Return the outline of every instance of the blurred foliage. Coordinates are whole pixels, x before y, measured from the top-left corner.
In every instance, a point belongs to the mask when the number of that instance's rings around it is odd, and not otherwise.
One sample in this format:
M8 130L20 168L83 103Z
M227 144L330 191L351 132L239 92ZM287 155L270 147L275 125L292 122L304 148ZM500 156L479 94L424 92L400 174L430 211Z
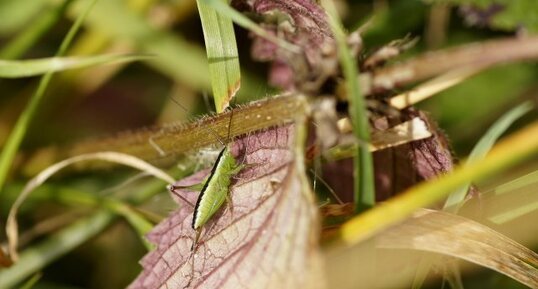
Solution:
M470 25L488 26L494 29L510 31L518 29L527 29L531 32L538 32L538 19L535 12L538 11L538 2L531 0L443 0L427 0L428 3L442 4L467 5L460 11Z
M22 153L17 156L7 184L0 193L0 227L4 227L9 207L27 179L19 169L36 148L59 145L156 124L172 117L182 121L214 109L203 98L211 91L209 69L204 49L202 29L194 0L101 0L90 13L67 56L98 55L112 53L139 53L155 55L153 60L128 65L120 64L60 73L53 80L22 145ZM352 1L337 1L345 12L343 17L350 30L371 21L363 36L365 55L389 41L410 35L421 37L421 42L404 56L414 55L430 50L519 33L523 30L532 33L538 31L538 0L428 0ZM482 73L425 101L419 107L429 112L447 134L457 155L463 158L492 123L507 110L526 100L538 101L538 65L525 63L500 66ZM72 211L90 220L95 217L95 200L108 197L121 200L136 199L137 209L156 221L168 214L174 207L162 183L141 178L122 186L126 179L133 176L132 171L119 169L112 171L72 174L55 178L35 192L30 201L23 206L19 219L22 232L51 217ZM64 252L51 264L42 269L42 276L32 288L121 288L128 284L139 272L138 260L147 252L138 235L125 222L113 217L109 211L99 211L106 215L99 224L102 230L82 241L82 245ZM41 31L10 55L20 55L19 60L53 56L68 29L89 1L0 0L0 50L10 45L22 34L30 30ZM236 26L241 72L241 88L238 94L238 102L265 97L279 90L266 85L267 65L253 62L250 58L250 33ZM0 79L0 145L4 144L9 133L38 83L36 77L12 80ZM483 270L465 276L464 283L469 288L522 288L520 284L497 273ZM445 5L449 15L447 25L439 28L442 34L437 46L425 41L433 23L429 17L433 8ZM66 13L44 24L39 16L61 10L67 2ZM513 130L538 119L535 111L515 123ZM480 11L491 9L492 5L503 6L476 22ZM187 115L169 99L173 97L192 111L192 115ZM36 237L35 244L61 229L55 227ZM524 173L535 170L538 164L534 162L511 173ZM494 180L490 187L514 179L519 175L507 175L508 179ZM75 199L81 192L91 200L84 204L83 198ZM70 229L74 220L69 219L62 229ZM0 240L4 240L5 232L1 230ZM440 288L437 283L429 288Z
M34 17L47 8L47 1L41 0L33 1L31 6L29 1L4 1L0 2L0 16L3 20L0 26L0 31L3 35L14 33L27 23Z
M483 133L488 126L506 110L525 99L536 99L536 94L532 91L538 72L536 65L522 64L512 64L491 69L480 74L459 85L445 91L419 105L423 109L431 113L439 123L440 127L445 130L453 142L453 146L460 155L465 155L476 141L476 137Z

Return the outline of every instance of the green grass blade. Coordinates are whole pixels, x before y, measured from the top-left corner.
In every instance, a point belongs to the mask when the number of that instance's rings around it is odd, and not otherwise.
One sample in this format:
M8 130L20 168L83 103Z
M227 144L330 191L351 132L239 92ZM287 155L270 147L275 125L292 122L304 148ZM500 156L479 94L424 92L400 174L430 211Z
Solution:
M22 289L30 289L34 287L42 276L42 273L36 273L27 281L19 288Z
M221 14L231 19L240 26L251 31L257 35L277 45L282 48L292 52L298 53L300 52L300 48L292 44L269 33L257 24L236 10L231 7L225 2L221 0L199 0L212 7Z
M493 214L487 218L495 224L502 224L513 220L527 214L538 210L538 200L536 192L538 187L538 170L537 170L495 188L491 193L497 197L507 194L520 192L523 190L530 192L529 197L523 197L524 201L518 206L502 212ZM532 196L534 191L534 199ZM508 207L512 207L509 204Z
M144 245L149 251L154 249L154 246L150 242L145 239L145 235L153 228L153 224L151 223L139 213L127 204L120 201L111 200L107 200L106 205L109 209L113 210L116 214L120 215L125 218L125 219L137 233L141 240Z
M496 224L502 224L506 223L530 213L535 212L538 208L538 200L530 200L528 203L515 209L510 210L510 211L497 214L488 218L490 221Z
M53 73L49 72L42 77L36 91L32 96L28 104L18 120L14 128L8 137L8 138L0 156L0 194L3 187L8 173L14 159L17 151L23 139L31 120L33 117L41 101L47 87L52 77ZM68 32L61 45L56 55L57 56L62 56L74 37L74 36L79 29L83 21L97 0L93 0L83 13L79 16Z
M340 62L346 81L346 88L350 104L349 111L352 121L354 134L359 141L358 151L357 155L354 159L354 195L356 212L360 212L375 205L375 191L373 161L372 155L367 144L370 142L369 126L365 102L359 86L357 62L349 50L347 42L347 38L337 14L336 9L331 1L324 0L322 2L328 14L329 21L337 43Z
M241 79L237 45L232 20L225 16L220 14L213 8L202 0L197 0L198 9L202 24L210 73L211 83L217 113L221 112L227 107L239 88Z
M135 168L148 173L153 176L162 179L168 183L172 183L176 180L163 171L138 158L125 154L114 152L96 152L98 153L84 154L80 155L64 160L53 165L42 171L27 183L11 207L6 223L6 234L8 241L8 248L9 254L13 260L17 260L18 229L18 225L16 220L19 209L34 189L39 186L49 178L64 168L83 161L96 160L100 160L118 163ZM123 208L122 212L127 212L129 208Z
M42 35L53 27L63 15L67 7L74 0L65 0L62 4L44 13L40 13L37 19L36 19L29 24L25 30L17 34L18 35L1 49L0 53L0 59L17 59L39 40Z
M11 60L0 60L0 78L20 78L40 75L51 72L55 72L72 69L76 69L105 64L112 64L140 60L152 57L148 55L96 55L98 56L82 57L55 57L38 59L10 61Z
M512 192L521 188L524 187L530 186L535 184L538 183L538 170L535 171L530 173L516 179L507 183L503 184L499 186L494 189L494 193L495 195L499 195L507 193Z
M9 268L4 269L0 271L0 288L9 288L15 285L25 278L44 267L61 256L72 250L87 240L93 237L106 228L114 218L114 214L108 211L101 211L91 216L81 219L48 238L38 245L29 248L23 251L18 262Z
M114 213L123 217L137 233L142 242L149 249L153 247L144 237L154 225L144 218L142 214L132 207L127 200L120 200L109 197L103 197L92 193L86 192L68 187L60 187L53 185L44 184L35 189L26 201L25 210L31 210L41 202L45 201L53 201L63 205L75 208L83 208L81 207L95 208L101 205ZM8 194L2 199L7 203L12 204L16 198L16 193L20 192L21 188L13 188L7 190ZM156 194L156 192L162 192L163 182L158 182L156 187L145 189L149 191L149 195L141 197L144 199ZM138 188L136 196L140 197L142 188ZM136 201L133 203L140 203L140 201Z
M483 159L493 146L497 140L514 122L534 108L531 102L525 102L509 111L496 121L482 137L473 149L466 163L468 165ZM449 196L444 205L445 210L450 207L450 210L457 211L464 201L471 183L467 183L450 195Z
M0 288L7 288L20 282L32 274L40 270L58 258L68 253L78 246L92 238L105 229L114 219L115 214L123 215L128 221L132 221L126 215L121 212L121 208L129 204L121 202L124 201L135 205L143 203L162 191L165 182L159 179L154 179L140 186L122 201L114 201L108 199L103 202L104 206L92 215L75 222L56 233L37 245L24 250L21 254L17 263L5 270L0 270ZM71 190L65 193L66 197L65 200L73 205L93 205L98 198L89 194L78 192L73 200L74 192ZM191 173L194 166L189 166L183 170L173 172L175 178L180 179ZM145 225L139 226L134 227L138 230L146 231Z

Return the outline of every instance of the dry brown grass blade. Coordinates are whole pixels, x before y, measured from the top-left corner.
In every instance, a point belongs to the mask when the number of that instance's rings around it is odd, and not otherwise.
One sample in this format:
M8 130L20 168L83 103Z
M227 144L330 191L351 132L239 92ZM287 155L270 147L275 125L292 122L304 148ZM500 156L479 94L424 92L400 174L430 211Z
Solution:
M397 226L390 228L376 238L377 247L392 249L411 249L432 252L456 257L491 269L506 275L532 288L538 288L538 254L507 237L484 225L463 217L444 212L424 209L417 212L409 219Z
M370 74L364 74L360 77L367 79L366 82L371 84L367 86L363 85L364 90L368 93L375 91L382 91L409 84L446 73L455 69L461 69L465 67L479 67L486 68L495 65L533 59L538 59L538 36L531 36L533 37L510 38L470 44L438 51L427 53L402 63L379 69Z
M394 96L389 99L389 104L395 108L399 109L403 109L415 104L464 81L485 69L486 67L474 66L472 67L465 67L448 72L426 82L406 92Z
M514 241L483 225L465 218L444 212L423 209L414 214L411 218L380 233L376 237L350 247L330 246L325 252L328 281L334 288L347 289L355 289L359 283L361 288L410 288L420 263L426 258L438 269L437 273L442 273L447 263L463 259L475 264L496 270L532 288L537 288L537 254ZM471 269L477 267L462 266Z

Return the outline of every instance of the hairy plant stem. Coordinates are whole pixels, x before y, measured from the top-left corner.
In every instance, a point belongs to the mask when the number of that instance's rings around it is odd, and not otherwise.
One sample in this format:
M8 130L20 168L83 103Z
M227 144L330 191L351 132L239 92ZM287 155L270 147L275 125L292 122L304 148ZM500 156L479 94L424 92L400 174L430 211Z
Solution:
M52 151L54 155L47 158L53 161L86 153L102 151L112 151L125 153L142 159L157 165L166 166L176 163L183 154L194 151L200 148L219 143L219 139L214 135L219 133L222 139L226 139L231 111L213 116L205 117L187 124L181 123L173 123L158 127L140 130L121 134L113 137L76 144L68 148L57 148ZM251 103L234 109L231 122L230 137L235 137L271 127L292 123L298 115L305 115L308 110L308 104L305 96L294 94L271 98L265 100ZM51 164L50 162L33 164L32 171L44 168Z

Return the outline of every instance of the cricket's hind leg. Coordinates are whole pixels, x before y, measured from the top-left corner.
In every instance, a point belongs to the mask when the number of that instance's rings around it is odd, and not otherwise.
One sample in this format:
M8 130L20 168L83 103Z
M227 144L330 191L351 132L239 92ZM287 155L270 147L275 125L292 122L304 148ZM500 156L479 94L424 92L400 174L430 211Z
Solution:
M193 208L195 208L195 205L188 200L178 192L179 189L190 188L188 187L182 186L178 186L171 184L167 186L167 188L170 192L176 196L188 205L192 207Z
M191 246L191 252L195 253L194 252L198 247L198 243L201 233L202 229L201 227L196 229L195 230L195 234L192 245Z
M202 230L201 226L200 228L195 229L195 235L193 239L193 242L191 246L191 252L189 257L187 260L187 262L192 259L191 268L191 274L187 277L189 278L187 283L183 288L183 289L188 288L190 287L193 280L194 280L195 270L195 263L196 251L198 248L198 242Z

